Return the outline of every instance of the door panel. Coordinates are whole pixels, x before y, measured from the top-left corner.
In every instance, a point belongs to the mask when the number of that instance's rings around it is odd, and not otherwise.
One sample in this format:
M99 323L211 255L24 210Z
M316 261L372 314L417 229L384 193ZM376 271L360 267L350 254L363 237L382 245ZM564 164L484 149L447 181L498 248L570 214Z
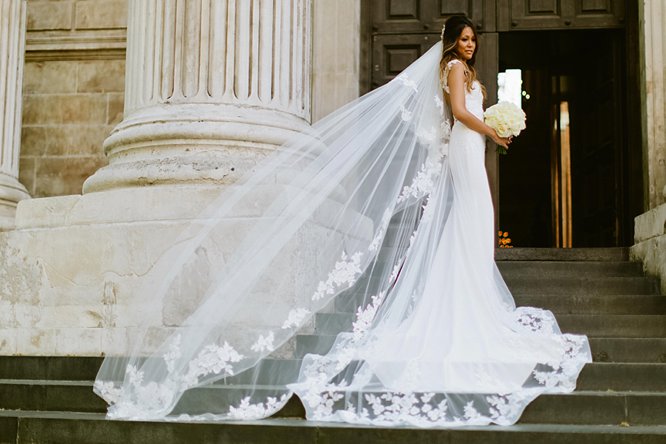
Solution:
M586 29L600 27L610 28L623 26L624 20L624 0L497 0L498 10L498 31L521 30L566 29Z
M373 36L372 63L373 63L372 74L372 87L376 88L390 81L437 42L439 36L435 34L423 35L405 34L403 35L377 35Z
M469 17L478 26L482 26L483 20L483 0L372 0L370 5L372 20L372 35L416 33L434 33L439 34L447 17L458 14L463 14Z

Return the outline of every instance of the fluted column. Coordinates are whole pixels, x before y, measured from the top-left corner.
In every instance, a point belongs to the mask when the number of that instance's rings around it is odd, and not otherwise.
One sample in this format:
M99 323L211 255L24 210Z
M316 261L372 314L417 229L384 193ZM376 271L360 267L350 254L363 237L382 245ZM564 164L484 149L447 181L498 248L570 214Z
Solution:
M13 228L16 205L19 201L29 197L25 187L18 182L22 104L22 86L26 24L26 0L0 0L0 230Z
M291 134L307 127L310 117L310 0L129 0L126 84L124 119L103 144L110 163L85 181L84 193L118 187L168 183L230 183L254 165L260 158L280 145Z

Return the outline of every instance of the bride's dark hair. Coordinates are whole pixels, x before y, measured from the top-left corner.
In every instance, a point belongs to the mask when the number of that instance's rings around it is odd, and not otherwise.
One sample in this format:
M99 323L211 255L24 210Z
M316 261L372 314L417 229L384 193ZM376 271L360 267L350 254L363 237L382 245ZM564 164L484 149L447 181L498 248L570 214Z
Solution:
M465 73L467 78L466 85L468 91L471 91L472 85L477 78L477 73L475 67L476 56L479 49L479 39L473 22L465 16L461 15L455 15L448 18L445 23L445 27L442 36L443 49L440 64L440 76L444 77L444 72L448 62L454 59L460 59L466 67ZM476 43L475 51L471 59L466 61L462 60L456 50L458 40L465 27L469 27L473 32ZM485 98L485 88L481 84L484 96Z

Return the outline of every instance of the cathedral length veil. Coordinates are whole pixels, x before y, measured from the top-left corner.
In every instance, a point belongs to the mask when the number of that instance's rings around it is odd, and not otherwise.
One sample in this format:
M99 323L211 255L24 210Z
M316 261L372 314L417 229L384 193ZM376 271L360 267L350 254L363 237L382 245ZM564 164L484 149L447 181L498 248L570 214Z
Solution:
M95 392L109 403L110 418L200 420L255 419L269 416L281 409L294 392L301 397L309 419L373 424L435 426L516 422L525 406L542 392L570 392L590 353L586 337L561 334L550 311L516 307L495 265L492 254L492 232L487 239L458 239L457 257L450 257L442 269L432 269L436 248L449 223L456 190L447 156L451 114L442 97L439 76L441 41L391 82L340 109L291 140L232 187L225 189L174 242L143 279L143 291L133 297L161 301L167 298L186 300L196 308L182 315L181 320L163 328L145 328L137 333L135 344L125 357L106 357L95 382ZM461 282L466 293L462 310L450 301L451 282ZM432 284L440 285L437 311L422 317L432 307ZM231 228L240 240L231 253L224 250ZM455 277L462 268L472 277L468 286Z

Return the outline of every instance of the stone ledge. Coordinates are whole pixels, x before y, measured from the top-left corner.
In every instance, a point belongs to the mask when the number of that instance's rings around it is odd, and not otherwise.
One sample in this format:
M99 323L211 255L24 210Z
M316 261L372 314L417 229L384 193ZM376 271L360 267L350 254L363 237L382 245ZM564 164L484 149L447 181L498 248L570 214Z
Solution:
M635 218L635 229L634 240L636 244L655 237L661 236L666 234L666 204L661 205L640 215Z

